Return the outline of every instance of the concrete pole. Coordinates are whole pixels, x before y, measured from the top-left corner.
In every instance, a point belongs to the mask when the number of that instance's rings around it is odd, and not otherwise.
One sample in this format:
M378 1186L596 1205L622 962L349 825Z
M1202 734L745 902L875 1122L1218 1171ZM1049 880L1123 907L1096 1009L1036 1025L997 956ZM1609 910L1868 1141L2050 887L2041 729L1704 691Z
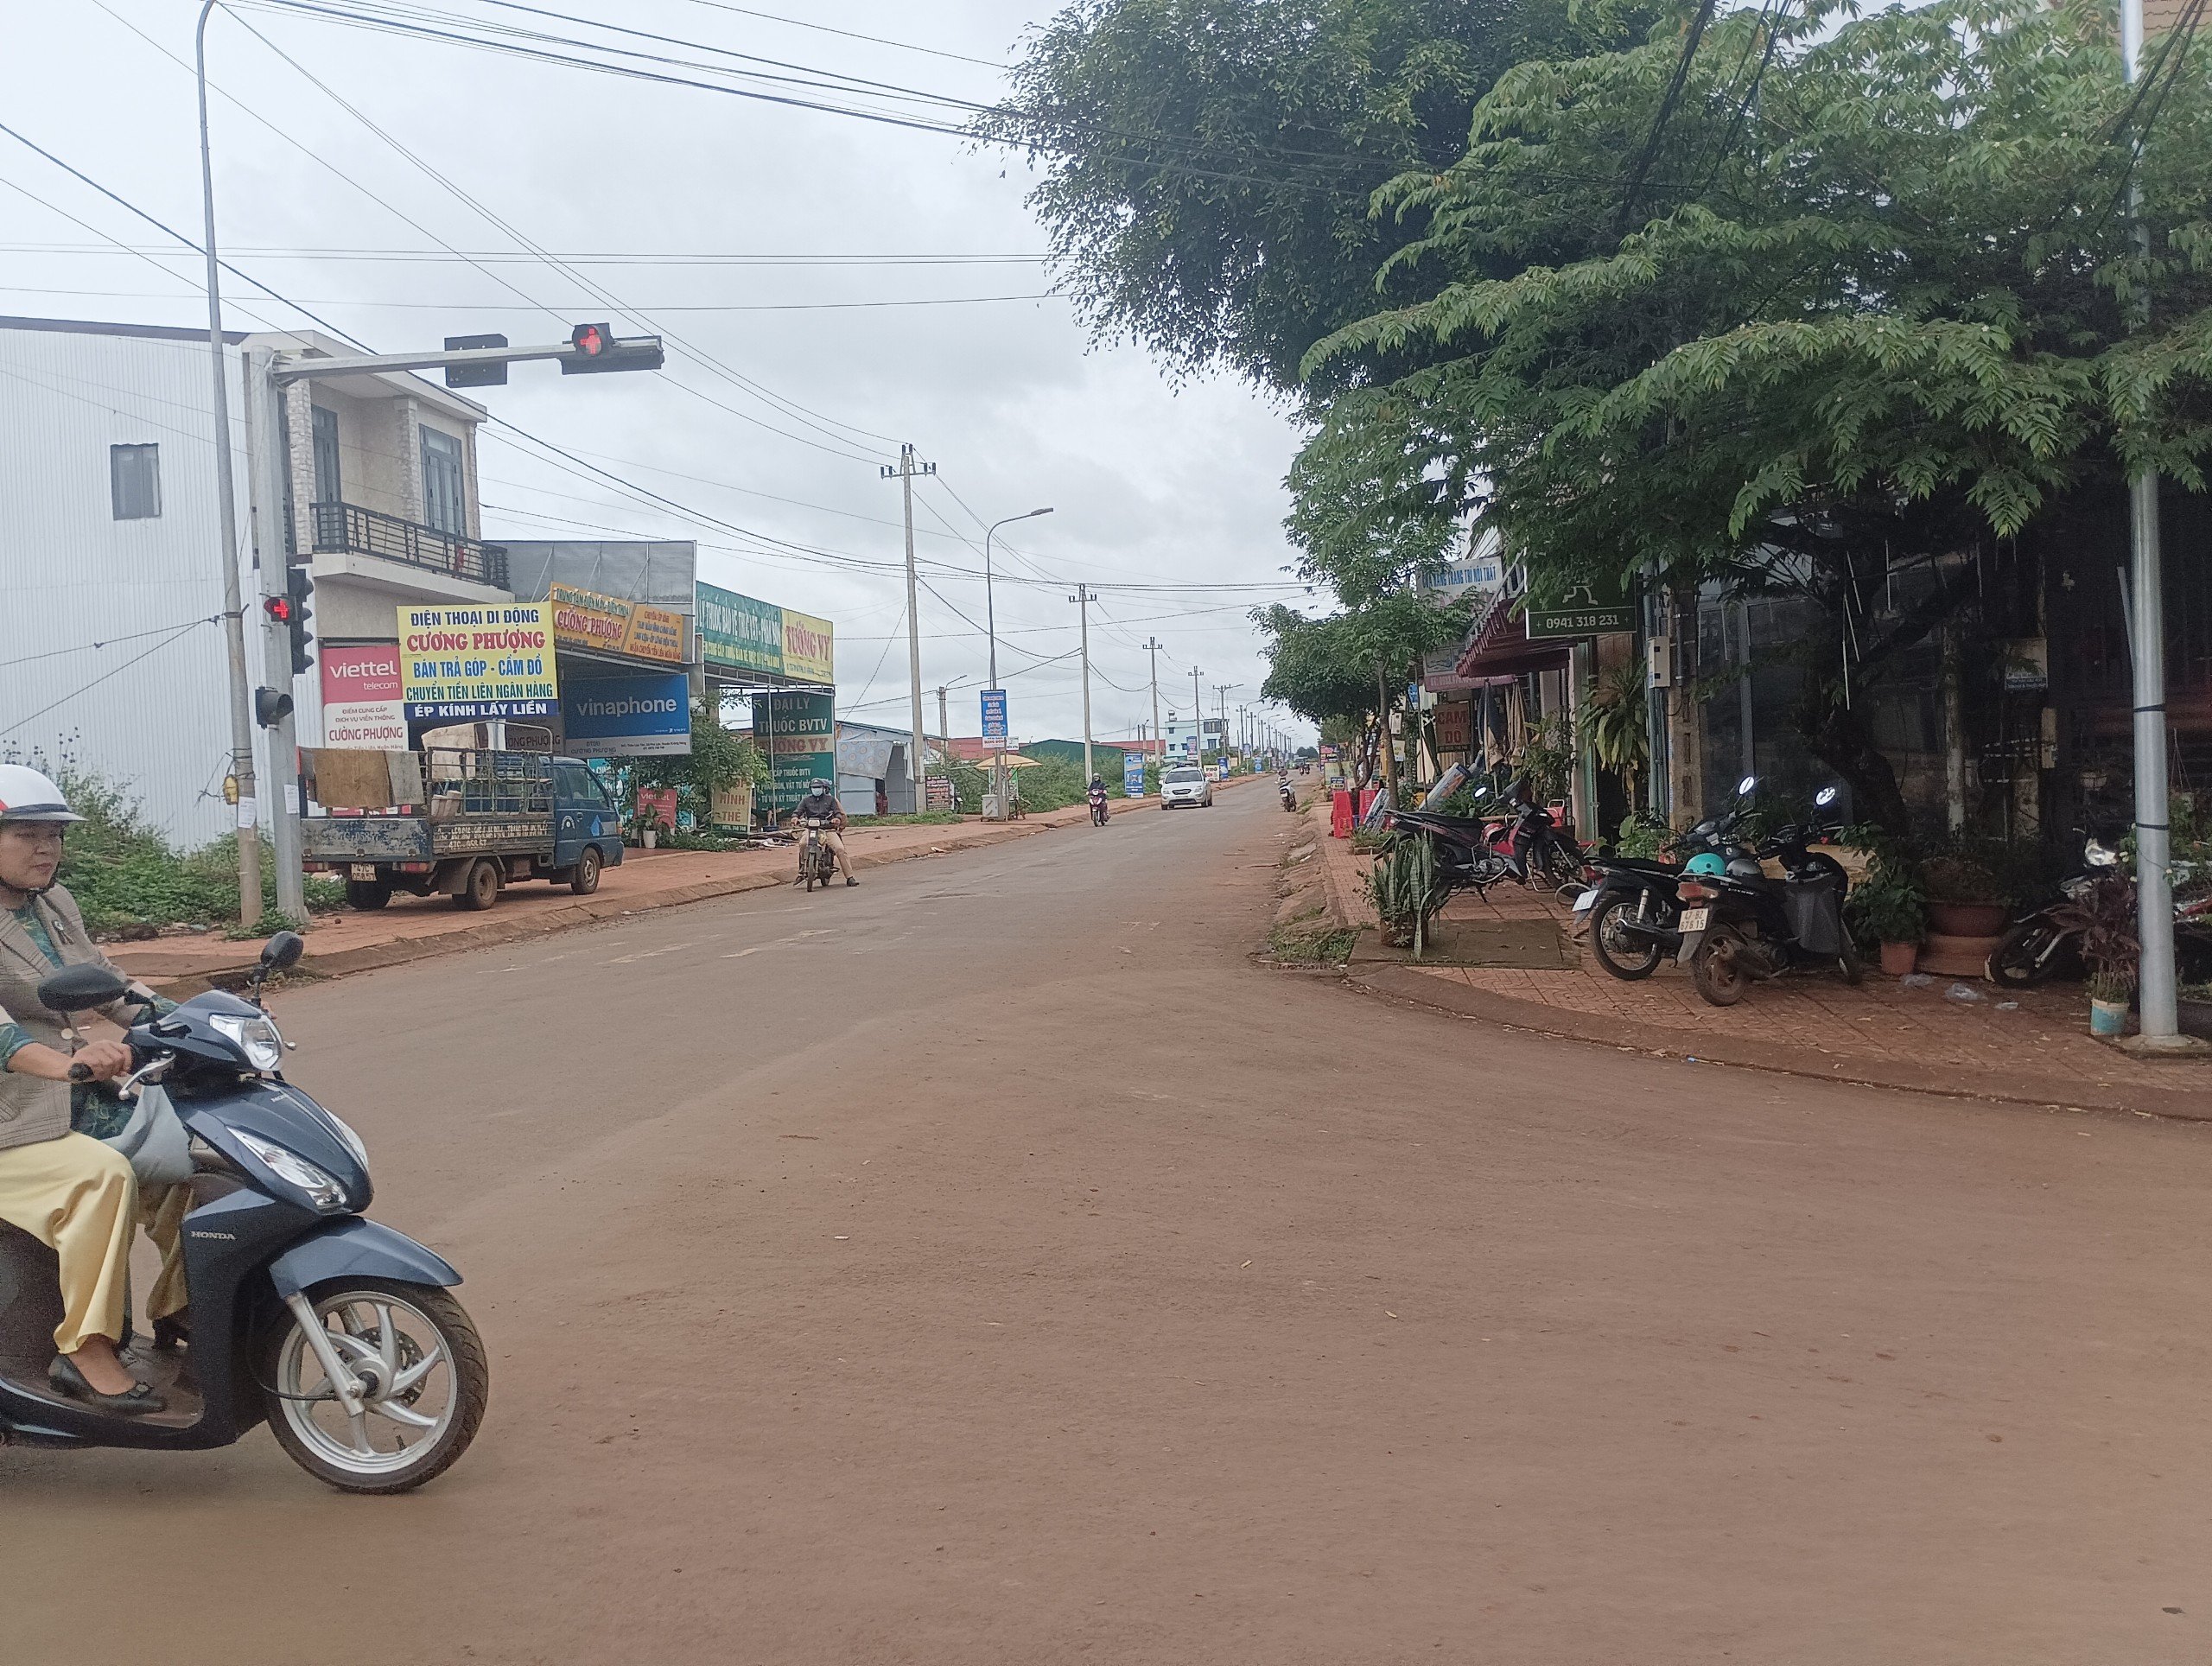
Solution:
M940 724L940 739L943 750L944 773L950 783L952 757L950 747L948 708L948 690L946 685L939 685L936 690L939 707Z
M1191 760L1195 763L1203 765L1204 737L1201 677L1200 670L1194 665L1191 672L1193 682L1193 750Z
M915 813L922 813L927 810L925 744L924 731L922 676L919 657L918 588L912 506L913 447L902 443L900 467L902 491L906 588L906 614L910 664L911 745L910 770L916 791Z
M1094 774L1091 705L1089 667L1087 621L1089 596L1086 584L1079 582L1077 596L1070 599L1079 606L1081 624L1081 653L1084 730L1084 773L1086 789Z
M1146 648L1150 657L1151 719L1151 736L1159 747L1159 754L1163 768L1165 762L1164 731L1160 727L1157 663L1157 656L1162 646L1154 637L1148 636Z
M2154 1051L2189 1046L2178 1034L2171 885L2166 742L2164 652L2159 481L2154 469L2141 468L2130 481L2131 565L2135 814L2138 860L2139 1045ZM2144 37L2143 0L2120 0L2121 45L2126 80L2132 86L2139 79ZM2140 215L2140 194L2131 176L2129 207L2139 248L2147 254L2150 237Z
M205 31L216 0L204 0L195 29L195 59L203 200L203 232L212 384L211 400L215 457L232 733L232 773L238 795L237 815L241 924L247 928L257 924L261 915L261 876L251 686L247 665L239 564L240 547L227 396L225 333L222 321L205 58Z
M257 348L246 354L244 404L249 462L249 500L260 595L265 598L289 595L289 550L285 523L283 484L291 461L282 446L285 430L278 407L283 395L271 378L276 353ZM274 848L276 908L296 921L306 919L298 783L296 713L288 713L270 728L270 830ZM264 610L261 652L268 687L297 695L292 670L290 625L269 616Z

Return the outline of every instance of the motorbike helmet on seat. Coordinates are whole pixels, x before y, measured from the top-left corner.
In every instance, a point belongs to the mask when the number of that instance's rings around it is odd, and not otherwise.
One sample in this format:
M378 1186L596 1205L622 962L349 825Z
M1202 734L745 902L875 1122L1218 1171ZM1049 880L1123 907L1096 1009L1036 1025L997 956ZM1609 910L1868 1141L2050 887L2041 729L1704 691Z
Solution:
M0 764L0 823L16 822L73 823L83 822L86 818L70 809L60 789L45 773L21 764Z
M1749 879L1764 878L1765 870L1755 857L1739 855L1728 861L1726 871L1730 876Z
M1690 859L1685 868L1686 874L1713 877L1725 876L1727 872L1726 864L1718 853L1708 851L1700 853Z

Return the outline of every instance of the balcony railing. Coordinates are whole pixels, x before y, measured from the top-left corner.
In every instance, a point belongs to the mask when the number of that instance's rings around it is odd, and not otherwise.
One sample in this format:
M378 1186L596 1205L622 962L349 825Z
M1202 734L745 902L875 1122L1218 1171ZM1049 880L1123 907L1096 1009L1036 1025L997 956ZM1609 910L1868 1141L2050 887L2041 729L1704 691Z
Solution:
M315 552L361 554L503 589L508 584L508 553L504 548L440 531L389 514L345 502L317 502L311 506Z

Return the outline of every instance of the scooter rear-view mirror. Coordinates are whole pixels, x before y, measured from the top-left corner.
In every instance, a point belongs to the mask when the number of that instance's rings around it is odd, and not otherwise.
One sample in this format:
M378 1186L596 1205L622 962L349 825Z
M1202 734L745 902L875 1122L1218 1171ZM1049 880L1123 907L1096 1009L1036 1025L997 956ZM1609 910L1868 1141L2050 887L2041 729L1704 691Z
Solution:
M1737 786L1737 796L1740 798L1750 796L1755 789L1758 784L1756 775L1746 775L1740 779Z
M272 935L264 946L259 962L265 972L271 973L285 970L296 964L303 954L304 940L298 933L289 931L282 931Z
M115 1003L129 993L126 981L111 969L97 963L68 966L49 975L37 987L37 999L50 1012L67 1014L97 1009Z

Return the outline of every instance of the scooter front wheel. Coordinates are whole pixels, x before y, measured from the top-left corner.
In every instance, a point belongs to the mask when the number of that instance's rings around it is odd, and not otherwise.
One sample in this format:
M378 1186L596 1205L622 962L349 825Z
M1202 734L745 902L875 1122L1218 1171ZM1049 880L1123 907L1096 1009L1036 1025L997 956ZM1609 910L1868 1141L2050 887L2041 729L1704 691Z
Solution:
M348 1415L322 1362L321 1351L296 1321L282 1325L264 1351L260 1380L268 1400L270 1425L280 1445L302 1468L334 1487L349 1492L387 1495L413 1489L437 1477L460 1458L474 1440L488 1402L489 1372L486 1351L469 1316L450 1292L437 1288L366 1278L334 1281L309 1294L331 1351L360 1385L360 1412Z

